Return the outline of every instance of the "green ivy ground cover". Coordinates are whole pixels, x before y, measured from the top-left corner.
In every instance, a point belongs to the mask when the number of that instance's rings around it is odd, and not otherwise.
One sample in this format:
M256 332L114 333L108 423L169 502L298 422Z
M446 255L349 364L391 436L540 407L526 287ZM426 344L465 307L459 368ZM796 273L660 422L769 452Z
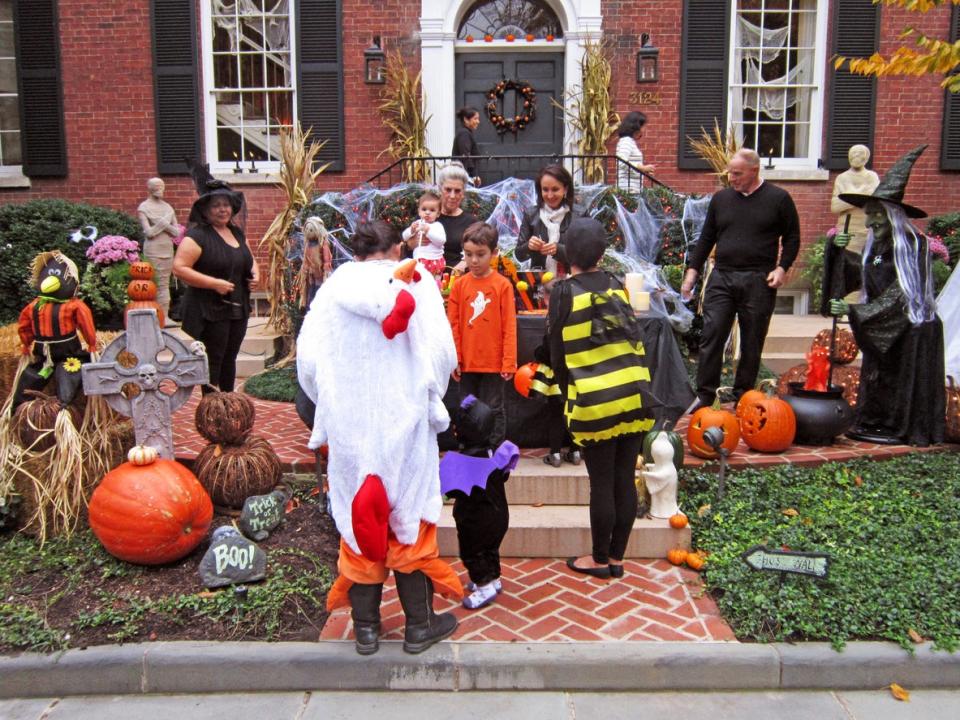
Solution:
M709 553L704 579L725 618L740 640L773 641L828 640L839 649L850 640L887 639L910 649L915 634L941 649L955 651L960 641L960 453L914 454L881 462L866 459L811 468L780 466L766 470L738 470L727 475L725 498L716 500L717 476L708 470L685 470L682 477L681 505L691 518L695 546ZM828 579L820 581L803 576L753 571L743 561L740 554L757 543L773 549L830 553L831 561Z

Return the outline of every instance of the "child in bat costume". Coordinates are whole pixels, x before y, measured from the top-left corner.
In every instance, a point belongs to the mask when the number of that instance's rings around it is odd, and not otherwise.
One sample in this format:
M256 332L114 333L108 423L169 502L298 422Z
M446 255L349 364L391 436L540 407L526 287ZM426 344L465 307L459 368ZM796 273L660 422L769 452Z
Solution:
M462 601L466 609L477 609L491 603L502 588L499 547L509 527L509 510L504 485L519 459L519 449L511 441L504 441L495 450L490 440L495 432L495 412L486 404L469 394L464 399L454 415L453 423L461 452L447 452L440 464L441 489L444 493L455 498L453 513L458 535L460 557L469 574L471 594Z

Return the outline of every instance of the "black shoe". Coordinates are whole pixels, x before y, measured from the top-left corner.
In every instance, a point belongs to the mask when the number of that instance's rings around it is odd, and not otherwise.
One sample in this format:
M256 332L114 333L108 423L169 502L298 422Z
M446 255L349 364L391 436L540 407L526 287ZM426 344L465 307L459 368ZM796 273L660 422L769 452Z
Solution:
M573 557L569 557L566 562L567 567L573 571L602 579L609 579L612 575L610 566L598 567L580 567L575 564L577 558Z
M406 623L403 648L406 653L416 654L422 652L437 642L451 636L459 624L452 613L435 614L432 609L433 591L432 581L421 571L409 573L395 572L398 594L406 619Z
M614 564L612 563L609 565L610 575L611 578L622 578L624 575L624 568L623 564Z
M382 595L382 584L354 584L348 589L348 594L351 604L351 615L354 625L355 645L357 653L361 655L370 655L376 653L379 647L380 619L380 606Z
M567 462L576 466L580 465L582 461L582 457L580 451L576 449L571 449L564 454L563 459Z
M542 458L543 462L556 468L558 468L562 465L563 459L560 453L549 453Z

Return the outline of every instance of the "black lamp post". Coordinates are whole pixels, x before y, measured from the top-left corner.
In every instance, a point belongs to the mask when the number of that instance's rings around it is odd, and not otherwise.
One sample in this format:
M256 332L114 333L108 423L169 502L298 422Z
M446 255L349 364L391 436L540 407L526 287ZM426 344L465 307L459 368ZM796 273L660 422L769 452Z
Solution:
M380 45L380 36L374 36L373 40L373 44L364 51L365 79L365 84L385 84L386 78L385 54Z
M659 49L652 45L649 33L643 33L641 36L641 46L637 54L636 65L636 83L650 83L658 81L658 65Z

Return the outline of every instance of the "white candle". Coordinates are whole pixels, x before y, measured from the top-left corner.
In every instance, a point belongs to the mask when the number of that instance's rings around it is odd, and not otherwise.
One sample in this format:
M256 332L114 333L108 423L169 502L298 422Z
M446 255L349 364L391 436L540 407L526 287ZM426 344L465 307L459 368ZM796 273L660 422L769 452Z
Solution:
M650 304L650 296L649 292L644 291L645 284L644 277L641 273L626 273L624 281L624 285L630 300L631 307L637 312L644 312L649 311Z

